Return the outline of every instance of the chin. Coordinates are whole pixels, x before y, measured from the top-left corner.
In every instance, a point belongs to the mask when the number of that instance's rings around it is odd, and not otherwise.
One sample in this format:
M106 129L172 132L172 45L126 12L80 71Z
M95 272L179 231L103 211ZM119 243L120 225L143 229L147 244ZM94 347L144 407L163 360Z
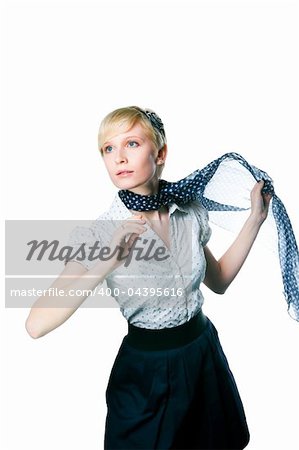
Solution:
M139 186L144 183L139 183L133 182L129 180L125 180L125 179L123 180L113 180L114 185L119 189L123 189L128 190L133 189Z
M113 178L112 180L114 184L118 189L129 190L141 188L145 186L150 181L151 177L150 174L148 177L144 177L144 179L140 179L136 180L136 178L134 179L133 180L134 176L131 178Z

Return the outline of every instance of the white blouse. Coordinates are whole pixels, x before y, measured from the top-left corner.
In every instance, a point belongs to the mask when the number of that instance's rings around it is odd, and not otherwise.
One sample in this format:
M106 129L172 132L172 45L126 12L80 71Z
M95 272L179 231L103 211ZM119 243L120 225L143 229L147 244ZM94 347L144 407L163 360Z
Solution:
M163 241L150 226L139 237L139 242L134 245L142 250L141 256L147 254L149 258L137 258L137 249L127 267L124 263L106 277L106 282L119 306L124 317L133 325L144 328L155 329L178 326L191 319L201 308L204 300L200 287L205 275L206 265L203 248L207 243L211 235L211 229L208 222L208 212L197 199L185 205L169 204L170 251ZM108 246L115 228L121 225L120 221L127 220L133 213L125 206L117 193L110 208L96 219L90 227L75 227L70 234L69 244L74 248L74 253L84 242L87 246L99 240L99 247ZM69 259L81 263L89 271L98 261L89 261L87 252L86 259L80 260L82 256ZM161 253L153 257L155 251Z

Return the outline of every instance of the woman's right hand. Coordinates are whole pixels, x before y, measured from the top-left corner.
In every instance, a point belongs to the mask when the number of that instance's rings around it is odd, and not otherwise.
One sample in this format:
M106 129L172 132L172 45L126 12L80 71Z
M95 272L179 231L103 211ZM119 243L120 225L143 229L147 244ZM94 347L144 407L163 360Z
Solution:
M123 221L121 225L117 228L113 234L112 239L110 243L110 250L113 254L112 260L112 264L114 269L123 264L130 252L130 250L134 242L143 232L147 230L147 227L144 226L146 220L142 218L141 214L129 216L127 220ZM118 255L120 256L118 260ZM129 234L129 238L127 237Z

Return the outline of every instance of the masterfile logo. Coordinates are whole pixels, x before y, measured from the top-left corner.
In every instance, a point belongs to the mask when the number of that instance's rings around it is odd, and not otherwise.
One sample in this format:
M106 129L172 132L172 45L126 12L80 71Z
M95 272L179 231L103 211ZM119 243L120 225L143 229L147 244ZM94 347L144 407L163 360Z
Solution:
M69 291L66 297L64 289L58 289L51 286L58 277L65 278L68 285L74 282L74 277L63 273L67 261L76 261L82 264L87 270L86 277L97 278L91 270L101 261L108 261L114 257L123 262L109 275L115 279L126 277L132 290L132 295L137 295L141 291L143 295L162 295L158 292L153 292L153 283L152 279L161 277L165 279L182 276L182 271L178 264L182 249L175 245L169 250L164 242L151 228L135 239L128 254L124 254L124 249L121 245L111 246L112 238L116 229L122 225L123 221L115 220L93 221L39 220L6 220L6 252L5 256L6 266L6 307L31 307L34 301L40 296L46 294L51 301L49 307L58 306L65 307L69 306L70 296L79 295L80 289L76 289L73 294ZM88 296L100 295L104 298L118 296L121 292L116 293L100 285L87 292ZM183 276L190 277L192 269L191 255L189 264L184 263ZM184 248L189 243L192 250L191 237L191 231L186 230L184 237ZM95 306L112 306L106 301L102 301ZM176 292L170 295L182 295L181 289Z

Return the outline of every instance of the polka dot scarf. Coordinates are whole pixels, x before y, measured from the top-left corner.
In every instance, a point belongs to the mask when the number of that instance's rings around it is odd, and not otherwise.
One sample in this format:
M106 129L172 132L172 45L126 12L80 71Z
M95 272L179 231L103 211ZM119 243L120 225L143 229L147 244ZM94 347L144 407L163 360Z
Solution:
M139 211L145 211L156 210L173 202L184 204L196 199L201 201L204 207L209 211L227 212L226 217L228 223L233 222L234 218L230 214L234 212L251 209L244 206L244 199L238 197L240 185L248 175L255 181L264 180L263 193L268 192L272 194L271 207L277 230L278 242L278 251L284 290L284 295L288 305L288 311L291 317L299 322L299 261L298 248L289 217L283 204L274 191L272 180L267 173L251 165L240 155L236 153L227 153L210 163L202 169L196 170L184 178L176 182L170 182L160 179L158 193L154 195L144 195L136 194L128 190L119 190L118 195L128 209ZM223 179L225 172L228 177L227 181L222 182L222 187L216 184L216 188L212 190L214 179ZM241 167L245 171L237 182L233 181L238 169L236 165ZM235 200L232 205L226 201L231 199ZM231 182L231 190L226 188ZM217 219L213 222L217 224Z

